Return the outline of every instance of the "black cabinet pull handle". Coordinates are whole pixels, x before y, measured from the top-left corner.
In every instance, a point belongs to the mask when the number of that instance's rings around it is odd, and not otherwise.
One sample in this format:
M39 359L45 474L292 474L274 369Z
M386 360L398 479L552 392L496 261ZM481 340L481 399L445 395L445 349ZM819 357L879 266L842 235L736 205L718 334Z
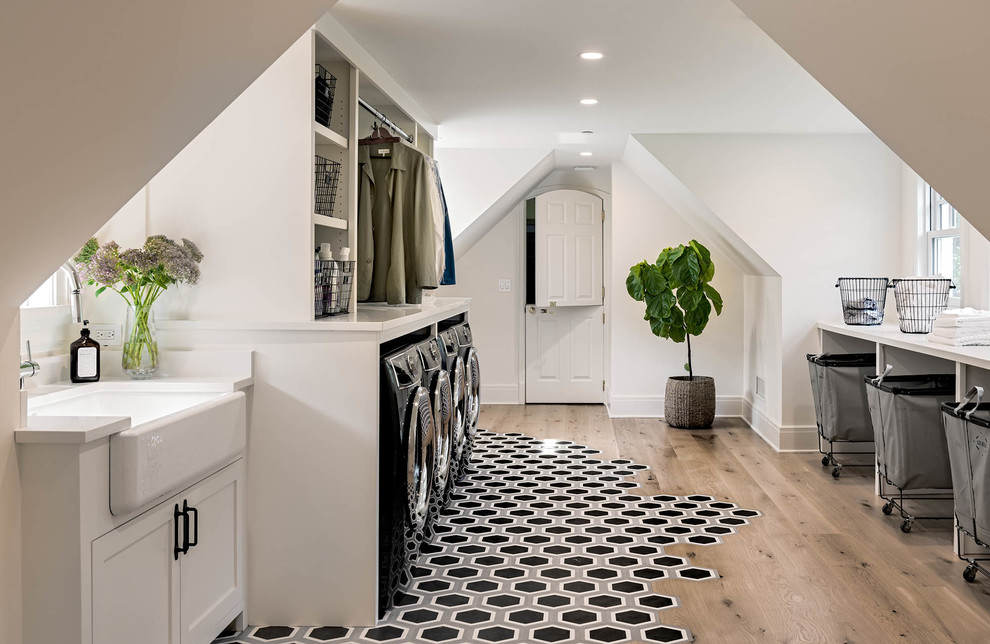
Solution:
M189 540L189 507L187 501L183 499L182 514L184 518L183 525L183 545L181 550L182 554L186 554L191 546Z
M180 553L185 551L179 544L179 521L183 518L184 514L179 508L178 504L175 504L173 516L174 518L174 556L175 560L178 560ZM188 531L188 527L183 532L185 533Z
M194 516L195 521L193 525L193 540L190 542L187 541L187 546L191 548L198 545L198 509L192 506L188 507L188 512L191 512Z

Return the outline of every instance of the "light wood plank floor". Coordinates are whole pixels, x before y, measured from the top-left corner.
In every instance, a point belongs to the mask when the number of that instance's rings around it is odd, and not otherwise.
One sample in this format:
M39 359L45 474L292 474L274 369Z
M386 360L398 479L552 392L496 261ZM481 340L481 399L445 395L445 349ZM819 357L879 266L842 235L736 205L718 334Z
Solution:
M610 419L603 406L591 405L484 406L480 426L498 432L520 432L536 437L572 440L601 450L604 458L623 457L652 467L641 476L644 494L709 494L764 513L716 546L677 545L667 549L671 554L690 557L699 566L718 569L723 578L711 581L663 580L656 583L656 591L680 597L682 606L664 611L663 622L690 627L698 643L787 642L834 643L926 642L990 643L990 580L981 576L972 585L961 579L964 566L952 552L951 521L918 521L909 535L899 531L900 518L881 514L882 500L874 495L871 468L847 468L836 481L816 454L777 454L740 420L718 420L713 430L679 431L653 419Z

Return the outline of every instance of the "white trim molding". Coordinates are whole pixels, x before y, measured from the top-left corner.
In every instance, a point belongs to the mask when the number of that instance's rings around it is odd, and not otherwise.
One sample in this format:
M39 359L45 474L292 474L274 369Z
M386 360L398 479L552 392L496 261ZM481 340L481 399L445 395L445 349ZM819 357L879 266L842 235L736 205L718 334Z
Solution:
M609 416L613 418L662 418L664 409L664 396L644 396L610 395L607 404ZM716 417L742 417L743 413L741 396L716 396Z
M772 421L763 411L755 407L751 401L745 398L741 398L742 418L755 432L777 452L801 452L818 451L818 435L816 426L801 426L797 425L781 426Z
M521 398L521 387L517 384L482 384L481 389L481 399L483 404L488 405L511 405L522 404L525 402Z

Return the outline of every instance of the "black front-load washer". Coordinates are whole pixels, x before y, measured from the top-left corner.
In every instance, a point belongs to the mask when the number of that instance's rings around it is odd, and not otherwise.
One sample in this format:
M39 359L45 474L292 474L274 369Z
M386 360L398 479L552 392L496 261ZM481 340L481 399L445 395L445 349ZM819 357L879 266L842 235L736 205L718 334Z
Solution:
M393 353L382 358L381 380L379 444L379 590L378 613L381 618L394 603L397 595L410 581L409 567L418 555L422 543L432 490L435 452L434 439L434 419L427 388L422 386L423 366L419 352L414 345Z
M431 510L426 523L426 537L431 538L434 533L433 529L440 514L448 505L450 493L450 477L453 407L452 393L448 371L445 367L443 356L437 337L435 337L416 345L424 365L422 384L429 392L434 418L434 441L435 449L433 487L431 502Z
M466 382L466 371L464 361L460 354L460 345L455 327L452 327L440 332L438 336L440 347L444 355L444 363L448 371L452 393L453 416L452 421L451 470L450 478L451 486L458 481L466 465L465 456L467 452L467 445L466 422L467 417Z

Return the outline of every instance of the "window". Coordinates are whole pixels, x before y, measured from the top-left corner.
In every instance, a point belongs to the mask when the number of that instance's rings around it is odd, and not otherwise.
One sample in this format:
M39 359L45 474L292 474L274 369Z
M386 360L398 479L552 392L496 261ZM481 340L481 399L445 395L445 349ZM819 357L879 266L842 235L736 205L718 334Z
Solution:
M21 306L21 308L35 308L56 306L65 303L66 281L62 276L61 271L57 271L42 283L39 287Z
M960 306L963 286L961 279L962 266L961 257L961 231L963 220L957 211L942 197L930 187L926 185L925 231L926 267L928 275L940 275L952 279L956 288L950 294L950 306Z

